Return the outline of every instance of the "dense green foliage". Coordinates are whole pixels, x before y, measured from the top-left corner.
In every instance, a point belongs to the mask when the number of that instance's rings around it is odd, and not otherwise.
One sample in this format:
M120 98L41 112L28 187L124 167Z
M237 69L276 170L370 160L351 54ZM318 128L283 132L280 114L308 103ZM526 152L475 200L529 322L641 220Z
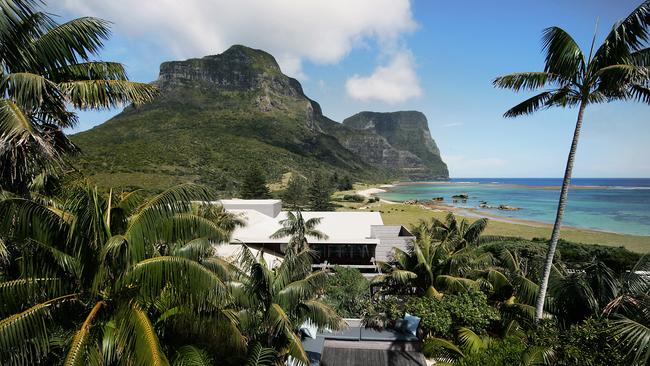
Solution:
M538 327L532 329L528 335L530 344L542 347L548 347L553 349L553 363L558 366L581 365L604 365L619 366L627 365L624 355L616 340L612 335L611 329L614 324L611 320L600 318L589 318L583 322L563 329L554 321L545 321Z
M0 188L28 195L28 185L43 172L56 173L67 165L66 157L79 150L66 136L62 129L74 127L79 119L76 114L67 110L68 105L87 110L101 110L130 103L139 104L152 100L158 90L150 85L128 81L124 65L113 62L97 61L96 57L110 33L109 23L101 19L90 17L74 19L60 25L52 15L41 10L41 2L34 0L4 0L0 6Z
M286 238L286 251L281 263L270 263L245 245L236 261L219 257L214 246L230 241L231 232L246 222L213 203L215 192L191 183L172 186L155 194L140 190L121 191L95 186L76 173L62 174L66 154L77 151L60 130L74 125L76 118L65 106L96 109L150 100L156 92L152 86L128 82L121 64L90 61L109 34L106 21L83 17L58 26L48 14L36 11L37 1L1 1L0 48L2 79L0 181L0 364L21 365L284 365L290 357L303 364L308 362L297 330L304 323L335 330L344 326L341 316L364 316L367 325L392 326L407 313L420 316L425 353L438 361L466 365L647 365L650 360L650 258L615 248L605 249L559 241L555 261L545 255L547 242L483 236L488 220L458 221L452 213L444 220L424 221L412 229L416 240L405 250L396 249L390 261L378 264L382 272L369 284L357 269L336 268L333 274L312 269L315 252L310 250L308 238L327 238L317 228L320 218L304 219L300 210L288 214L273 239ZM329 210L332 188L349 189L352 177L380 175L386 173L348 159L353 156L329 135L314 134L310 124L322 118L316 104L303 97L298 83L282 74L270 55L236 45L230 51L247 58L246 71L276 79L262 79L262 90L273 95L275 106L256 91L197 88L181 80L179 89L158 81L167 93L152 106L128 109L112 123L86 136L93 153L113 161L109 167L86 160L83 165L96 176L134 183L112 170L135 165L133 172L161 182L137 181L154 190L185 180L203 181L227 190L239 185L245 198L268 198L264 174L278 175L286 169L315 173L305 196L302 182L295 180L286 190L296 208L306 203L313 210ZM647 50L639 50L649 36L650 2L646 2L614 29L587 63L569 36L557 27L546 30L547 68L544 73L511 75L497 80L498 87L535 88L551 83L567 85L530 99L508 112L514 116L548 106L593 103L613 99L637 99L649 102ZM541 323L535 323L534 301L545 291L538 284L548 277L550 285ZM132 139L127 150L113 151L119 139ZM200 143L206 129L215 132L210 144ZM173 144L163 137L172 131L181 143ZM191 65L210 64L214 59L188 60ZM577 90L574 70L586 83ZM147 146L138 145L142 136L154 137ZM136 132L123 124L136 121ZM403 138L403 131L396 131L393 138ZM431 144L413 149L434 149Z
M333 273L328 279L325 289L325 302L334 308L338 314L345 318L361 318L368 309L370 299L369 282L361 273L358 269L337 266L333 269Z
M306 189L307 183L306 179L300 176L294 174L290 178L287 184L286 189L282 192L281 196L282 202L284 207L292 210L299 209L306 205L307 203Z
M242 180L239 192L239 198L246 199L266 199L271 198L264 173L257 166L253 166L247 171Z
M333 207L330 201L333 189L329 183L321 174L317 172L311 178L307 192L308 192L308 208L312 211L332 211Z
M478 291L473 291L456 295L446 295L438 299L434 297L421 297L417 296L399 297L391 296L375 301L366 316L366 322L375 325L386 325L390 319L404 318L405 313L415 314L421 318L421 328L425 335L452 338L457 327L466 327L472 329L475 333L484 334L488 328L490 324L500 319L498 311L488 304L486 295Z
M484 349L479 352L470 353L465 357L461 358L455 365L462 366L474 366L497 365L520 365L522 357L526 350L526 344L516 337L508 337L501 340L492 342Z
M535 307L545 256L546 244L538 240L481 236L486 220L473 227L448 216L445 221L422 222L411 230L417 238L406 252L396 249L393 261L381 265L385 274L375 277L375 293L364 321L371 326L391 326L391 321L402 316L407 312L422 317L421 330L424 335L425 353L439 361L456 361L460 364L528 364L644 365L650 352L648 333L650 301L650 284L646 274L650 266L650 256L642 256L620 249L562 242L554 264L545 316L553 321L536 327L534 320ZM568 262L563 262L563 250L567 251ZM614 271L603 260L619 268ZM598 352L589 353L591 348L599 348Z

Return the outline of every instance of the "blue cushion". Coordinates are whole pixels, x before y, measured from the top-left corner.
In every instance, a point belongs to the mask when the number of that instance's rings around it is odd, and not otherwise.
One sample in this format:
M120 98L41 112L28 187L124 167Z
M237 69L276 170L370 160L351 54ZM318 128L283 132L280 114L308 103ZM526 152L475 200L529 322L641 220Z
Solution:
M417 336L417 331L421 318L410 314L406 312L402 325L404 332L410 333L411 334L415 336Z

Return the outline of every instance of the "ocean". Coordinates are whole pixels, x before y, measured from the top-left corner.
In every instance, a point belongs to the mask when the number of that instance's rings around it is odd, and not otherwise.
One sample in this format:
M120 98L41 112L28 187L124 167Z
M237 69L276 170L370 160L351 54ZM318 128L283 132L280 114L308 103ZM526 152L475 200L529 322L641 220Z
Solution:
M489 215L551 223L554 222L562 179L558 178L454 178L447 182L400 184L377 196L392 201L421 200L430 200L435 197L444 197L443 203L463 208L471 208ZM562 226L568 226L637 235L650 235L650 178L573 178L568 200ZM514 212L492 208L500 205L506 205L520 208ZM453 202L452 195L467 194L470 198ZM481 203L487 204L491 208L480 208Z

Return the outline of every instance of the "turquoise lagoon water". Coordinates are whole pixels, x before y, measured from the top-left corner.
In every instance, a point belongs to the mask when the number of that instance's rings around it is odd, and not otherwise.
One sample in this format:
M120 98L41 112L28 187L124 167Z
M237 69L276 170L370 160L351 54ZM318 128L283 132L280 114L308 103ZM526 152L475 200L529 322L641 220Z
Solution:
M562 180L554 178L455 178L448 182L400 184L386 192L378 194L382 198L394 201L419 200L429 200L435 197L444 197L444 203L463 208L472 208L489 215L496 215L506 217L552 223L554 219ZM600 179L574 178L562 225L638 235L650 235L650 179ZM522 208L516 211L509 211L479 208L481 201L486 201L489 206L507 205ZM451 196L459 194L468 194L469 198L466 202L458 201L453 204Z

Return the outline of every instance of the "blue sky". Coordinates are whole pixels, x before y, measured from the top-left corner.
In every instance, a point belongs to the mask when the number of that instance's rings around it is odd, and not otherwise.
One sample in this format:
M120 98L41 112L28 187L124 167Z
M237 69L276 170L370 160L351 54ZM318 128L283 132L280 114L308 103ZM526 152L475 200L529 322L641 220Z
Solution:
M113 35L100 58L125 63L131 79L148 82L156 79L161 61L220 53L231 44L239 43L265 49L276 56L285 72L300 79L307 95L320 103L326 115L337 121L363 110L383 111L416 110L424 112L429 121L429 126L453 177L562 177L577 110L544 110L533 116L505 120L501 114L528 95L493 89L490 82L495 76L518 71L537 71L543 67L540 37L544 27L556 25L568 31L584 49L588 49L597 19L599 23L598 41L602 39L614 22L626 16L641 1L615 0L454 2L391 0L356 1L302 2L249 0L238 2L197 0L175 1L139 1L63 0L49 9L66 19L84 15L98 16L114 22ZM650 177L650 106L634 103L617 103L590 106L587 111L574 171L575 177ZM81 113L80 131L103 122L119 111Z

